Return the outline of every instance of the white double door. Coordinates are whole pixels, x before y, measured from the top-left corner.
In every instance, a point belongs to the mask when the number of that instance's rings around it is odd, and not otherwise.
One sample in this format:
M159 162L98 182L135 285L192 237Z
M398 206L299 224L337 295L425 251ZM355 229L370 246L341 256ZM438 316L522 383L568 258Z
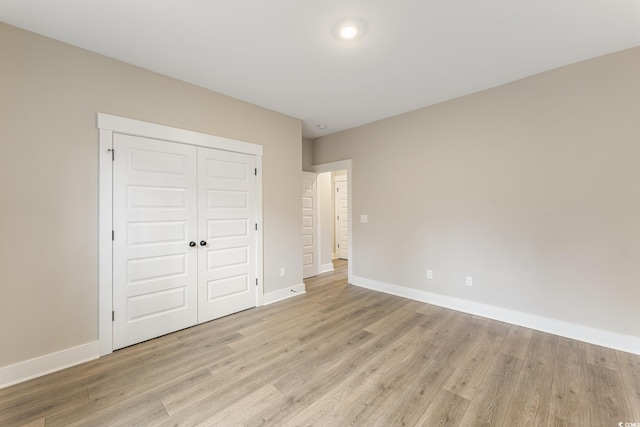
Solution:
M257 236L255 156L114 133L113 192L113 305L114 309L113 330L114 349L120 348L256 306L256 281L257 273L256 248Z

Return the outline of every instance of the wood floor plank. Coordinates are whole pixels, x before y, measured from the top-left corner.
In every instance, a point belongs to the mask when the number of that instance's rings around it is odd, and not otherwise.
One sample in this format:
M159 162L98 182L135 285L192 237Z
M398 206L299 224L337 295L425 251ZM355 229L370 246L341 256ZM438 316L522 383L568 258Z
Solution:
M174 375L163 377L161 381L152 380L153 373L149 373L147 378L140 379L126 388L105 396L89 400L88 402L71 407L46 417L46 426L91 425L109 425L117 423L136 425L132 420L147 417L155 419L166 419L168 415L161 403L162 399L207 380L211 377L209 371L203 368Z
M201 360L215 359L234 352L230 345L242 337L239 333L229 335L219 336L213 334L209 337L187 344L180 341L180 345L170 349L165 349L151 353L139 355L147 369L172 369L179 365L185 365L188 363L193 363L198 364Z
M336 343L321 345L316 345L312 343L305 344L300 348L309 349L313 355L310 359L313 362L305 364L298 369L292 370L282 377L274 381L274 385L281 391L286 394L294 393L299 394L309 387L309 382L315 380L318 372L329 374L333 372L333 368L337 367L341 372L342 377L350 372L344 371L342 365L357 356L357 362L362 363L374 356L373 352L370 357L366 351L362 351L362 344L369 342L374 336L368 331L360 330ZM349 363L349 368L353 368L353 363ZM340 376L334 379L340 379Z
M502 345L501 352L505 354L524 359L527 351L528 345L534 330L514 325L509 328L509 330Z
M388 405L382 416L376 419L373 424L383 426L417 426L420 418L442 389L444 384L456 369L447 363L446 355L444 349L430 354L423 354L418 368L412 372L413 379L409 380L404 388L398 394L387 397L394 400L393 404Z
M624 388L621 376L619 371L610 369L598 364L587 363L587 371L589 383L590 422L593 427L603 427L616 426L620 422L635 422L633 413L629 404Z
M193 407L188 411L182 411L157 424L160 426L192 426L196 425L209 426L240 426L244 420L267 407L274 405L281 406L284 402L284 398L279 391L269 384L250 392L226 406L209 405L208 401L201 401L200 405Z
M470 351L476 344L481 336L486 337L488 336L483 334L483 327L472 322L470 317L465 317L464 322L460 323L453 335L452 339L442 347L446 351L448 363L453 366L459 366L467 356ZM496 336L499 341L503 337Z
M587 398L589 385L587 377L586 354L584 347L575 346L566 340L560 340L557 347L552 387L552 397L550 411L550 415L571 425L589 425L590 421L589 414L589 402Z
M441 307L435 305L429 304L423 304L423 305L417 308L416 310L417 312L428 316L434 314L438 312L446 312L447 310Z
M557 336L535 331L530 341L529 350L525 357L524 364L511 400L510 408L506 421L506 425L521 426L545 426L548 420L551 398L552 380L555 367L555 360L557 349Z
M486 329L488 333L502 337L506 337L509 331L513 325L495 320L490 320L488 324Z
M460 425L463 417L470 403L468 400L448 391L443 389L428 408L421 418L418 420L417 425L426 426L431 426L452 427Z
M460 426L492 426L510 426L505 421L510 411L512 398L524 362L519 358L501 353L497 353L488 371L473 398L461 422Z
M477 390L480 386L490 365L495 357L497 353L489 351L474 351L479 346L475 346L457 366L456 370L451 376L443 388L468 400L472 400Z
M457 331L464 325L471 324L472 315L467 314L441 308L441 309L426 316L422 326L429 329L437 330L443 332L455 333Z
M405 304L405 305L392 312L382 316L377 319L371 319L374 320L363 329L374 334L382 334L394 330L398 324L402 324L406 319L411 318L415 325L419 324L424 320L424 315L418 313L413 309L411 304Z
M260 346L261 352L248 354L234 354L228 357L222 358L218 361L212 361L207 367L211 377L205 382L196 384L192 387L163 398L162 402L170 416L186 410L198 402L212 396L217 399L216 396L227 393L226 399L232 395L228 392L233 384L243 384L248 378L255 376L257 380L260 375L264 375L264 370L271 370L287 362L293 353L292 349L297 349L300 343L296 340L288 340L277 345L272 343L270 347ZM256 382L260 387L269 381L263 379Z
M328 346L314 358L314 362L299 369L294 370L273 384L288 397L288 404L286 408L272 408L260 414L244 425L248 426L269 425L279 425L299 412L330 389L338 382L350 375L355 368L367 362L392 343L396 341L412 328L423 316L418 313L404 312L402 320L398 319L393 330L383 330L381 334L374 338L370 332L363 330L343 340L338 337L338 342L343 342L342 346Z
M414 312L403 312L402 315L395 318L391 328L377 328L377 333L368 341L360 345L362 349L375 352L382 350L398 339L404 334L420 324L423 319L424 315ZM369 331L369 326L365 330ZM424 334L424 327L422 331Z
M22 425L22 427L44 427L45 425L45 418L40 418L33 421Z
M345 347L345 351L336 352L336 357L325 358L321 355L317 358L321 361L316 364L310 364L298 370L293 370L274 382L275 387L282 392L286 399L286 405L269 407L257 414L252 418L243 423L244 427L281 425L290 420L315 401L335 387L339 382L344 380L354 373L354 369L372 358L373 354L362 350L354 343L359 339L356 337L352 343Z
M404 302L402 298L393 298L386 296L377 299L370 305L360 307L341 316L328 318L318 322L310 327L307 332L297 338L303 342L314 340L319 336L324 336L326 329L332 329L347 328L355 325L364 327L374 322L379 316L383 316L402 306Z
M586 352L586 349L588 345L587 343L569 338L558 336L558 345L561 345L578 350L582 350Z
M359 367L354 373L339 383L322 397L311 404L285 425L348 425L353 423L353 418L358 416L362 420L362 412L367 410L364 401L376 395L380 390L381 379L399 364L407 363L412 348L421 341L421 327L414 327L411 331L384 350L363 366ZM344 424L338 423L336 419L351 420Z
M101 381L88 387L90 398L96 400L108 397L125 398L145 390L155 388L176 377L198 371L211 359L221 358L234 353L228 346L220 346L213 349L201 349L190 351L187 347L176 350L173 358L164 357L160 359L155 359L145 364L143 368L130 371L126 374L115 372L111 373Z
M569 422L554 415L549 415L549 419L547 425L547 427L578 427L581 425L577 425ZM591 425L589 424L583 424L586 425Z
M112 414L100 419L93 418L90 425L108 425L112 427L150 426L157 425L169 417L160 402L154 401L152 402L147 402L136 407L132 407L123 413ZM87 425L86 420L82 420L68 424L67 427L84 427Z
M633 419L638 421L640 424L640 356L620 351L616 351L617 356L619 363L624 389L626 390L633 415Z
M44 417L53 411L57 412L74 407L89 400L86 387L78 386L69 389L61 389L57 392L53 394L45 393L39 393L32 395L28 399L11 401L9 405L0 408L0 425L17 425L28 424Z
M595 345L590 345L586 347L587 363L593 364L605 367L614 370L618 370L619 368L618 362L615 350Z
M431 355L438 354L438 349L427 342L422 341L419 333L421 329L415 329L418 333L410 347L403 350L407 357L403 362L394 365L389 369L379 375L373 389L368 393L362 393L351 401L353 402L346 411L342 411L334 420L334 425L352 425L389 424L386 419L393 415L388 412L391 407L398 404L398 397L412 385L416 374L422 371L423 366L429 364ZM404 398L417 403L413 406L415 410L422 405L416 400L422 400L424 404L433 399L422 396L411 396L405 394Z

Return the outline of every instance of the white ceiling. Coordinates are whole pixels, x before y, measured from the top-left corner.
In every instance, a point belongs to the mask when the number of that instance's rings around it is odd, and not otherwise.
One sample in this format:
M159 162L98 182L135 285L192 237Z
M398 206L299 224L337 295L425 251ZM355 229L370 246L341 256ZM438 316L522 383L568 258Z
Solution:
M492 87L527 76L600 55L640 45L640 0L244 0L0 0L0 20L7 23L292 116L303 120L303 135L311 139ZM331 29L344 18L357 18L366 24L366 33L353 43L338 41ZM327 124L327 130L317 129L319 124Z

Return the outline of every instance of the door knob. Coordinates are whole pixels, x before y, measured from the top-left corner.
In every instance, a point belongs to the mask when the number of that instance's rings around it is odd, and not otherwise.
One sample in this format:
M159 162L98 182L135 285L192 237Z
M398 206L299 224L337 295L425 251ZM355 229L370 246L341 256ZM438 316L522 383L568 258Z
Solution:
M196 246L196 242L195 241L191 241L189 244L190 247L194 247Z
M200 246L206 246L207 244L207 242L203 240L201 241L200 242Z

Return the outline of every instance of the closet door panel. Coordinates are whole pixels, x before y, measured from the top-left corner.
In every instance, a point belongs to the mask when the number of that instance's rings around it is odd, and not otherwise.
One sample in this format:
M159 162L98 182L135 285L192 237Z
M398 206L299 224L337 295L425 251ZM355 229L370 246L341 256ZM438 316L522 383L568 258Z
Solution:
M204 148L198 148L198 216L199 244L198 267L198 322L204 322L256 306L256 210L255 201L256 195L255 156Z
M114 134L113 193L113 296L114 318L113 326L114 350L193 325L197 322L197 248L188 245L197 238L197 149L192 146L133 136Z

